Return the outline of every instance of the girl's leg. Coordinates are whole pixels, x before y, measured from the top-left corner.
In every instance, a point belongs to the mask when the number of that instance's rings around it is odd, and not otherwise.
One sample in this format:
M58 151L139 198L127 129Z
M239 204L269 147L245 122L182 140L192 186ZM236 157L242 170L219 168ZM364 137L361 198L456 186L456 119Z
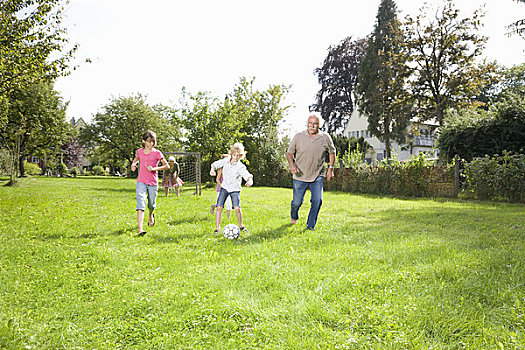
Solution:
M150 226L154 226L155 224L154 213L153 215L154 209L150 209L149 211L149 215L148 224Z
M149 186L148 184L147 188L148 192L148 204L149 214L148 225L150 226L154 226L155 222L154 211L156 207L156 203L157 193L158 189L157 186Z
M176 196L179 197L180 193L179 195L179 186L176 186L175 189Z
M137 182L136 189L137 206L136 208L137 212L138 234L140 235L144 232L143 227L144 211L145 211L148 195L147 187L144 183Z
M220 231L220 226L222 213L223 207L217 206L216 209L216 230Z
M144 211L142 210L137 210L137 216L138 228L138 232L139 234L143 232L143 227Z

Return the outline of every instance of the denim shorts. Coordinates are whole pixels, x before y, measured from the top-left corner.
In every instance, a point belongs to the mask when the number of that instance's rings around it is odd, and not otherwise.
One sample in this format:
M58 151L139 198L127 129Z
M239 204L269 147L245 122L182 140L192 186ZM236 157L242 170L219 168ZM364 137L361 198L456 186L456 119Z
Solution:
M229 192L223 188L221 188L217 201L216 206L219 207L224 207L225 202L228 197L228 195L231 199L233 208L234 207L240 207L240 191Z
M136 195L137 205L136 210L140 210L145 211L146 203L149 210L154 210L156 207L156 202L158 187L153 185L147 185L141 182L137 182L136 187Z

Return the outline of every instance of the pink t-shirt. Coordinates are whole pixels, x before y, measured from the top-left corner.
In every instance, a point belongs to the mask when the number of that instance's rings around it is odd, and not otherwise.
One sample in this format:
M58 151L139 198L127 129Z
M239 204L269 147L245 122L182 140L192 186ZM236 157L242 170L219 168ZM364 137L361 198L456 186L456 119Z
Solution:
M164 158L163 154L158 150L154 148L152 150L149 154L145 154L143 148L140 148L137 152L137 156L140 162L140 168L138 177L137 181L148 185L158 186L158 180L157 171L149 171L147 168L148 166L157 167L160 160Z

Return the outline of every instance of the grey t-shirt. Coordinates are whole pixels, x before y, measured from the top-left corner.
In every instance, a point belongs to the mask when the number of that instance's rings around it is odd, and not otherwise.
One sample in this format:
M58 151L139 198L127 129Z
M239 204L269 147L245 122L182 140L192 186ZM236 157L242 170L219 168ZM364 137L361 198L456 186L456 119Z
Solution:
M298 173L293 175L294 179L306 182L312 182L319 176L325 176L325 157L327 153L331 154L335 153L335 146L329 134L319 131L315 138L309 134L307 130L305 130L295 135L290 144L287 152L294 155L294 161L299 171Z

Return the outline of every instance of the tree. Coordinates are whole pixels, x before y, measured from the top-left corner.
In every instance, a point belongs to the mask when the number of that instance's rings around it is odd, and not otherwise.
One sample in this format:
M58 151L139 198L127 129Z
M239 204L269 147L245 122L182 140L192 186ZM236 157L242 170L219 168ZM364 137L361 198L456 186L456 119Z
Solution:
M353 98L358 80L359 67L364 55L367 42L364 38L352 40L352 37L348 37L335 47L330 46L328 50L328 54L320 68L315 69L314 73L318 76L318 81L321 87L316 96L316 102L310 109L320 112L321 116L325 121L324 128L328 133L336 133L342 130L353 111L355 106L355 102Z
M450 161L456 154L469 161L476 157L482 157L486 155L502 154L506 151L516 153L525 153L525 104L522 97L514 94L497 103L494 108L487 112L479 109L464 109L448 118L445 126L441 130L438 141L440 156Z
M521 19L507 26L508 31L509 29L508 35L511 35L515 34L519 35L523 37L525 33L525 19ZM517 2L525 3L525 0L514 0Z
M7 114L10 96L15 90L20 91L25 86L41 81L53 81L58 75L68 74L69 62L77 48L75 45L63 52L68 42L66 30L61 26L65 2L61 0L1 0L0 6L0 128L7 123Z
M408 16L406 22L407 40L411 53L412 60L415 67L412 83L412 92L417 102L417 113L421 120L433 119L442 125L446 110L456 109L471 103L490 80L497 67L492 63L476 64L476 58L482 54L487 38L477 34L483 15L480 11L475 11L471 18L459 19L459 11L454 6L452 0L446 0L442 8L436 12L435 17L429 19L427 15L430 10L429 6L423 7L415 20Z
M281 171L287 164L285 156L287 145L280 140L278 126L285 116L289 106L281 106L283 100L290 88L283 85L271 85L265 90L258 90L254 88L254 79L248 80L242 77L232 93L226 96L237 106L236 110L237 116L246 121L240 131L245 134L242 138L250 163L250 170L256 177L259 185L274 185L280 183Z
M156 132L158 141L156 148L161 149L172 150L174 146L173 144L180 136L179 130L173 124L174 117L172 109L161 106L150 107L147 103L144 96L138 94L134 96L113 98L109 103L102 108L102 112L95 115L91 124L81 130L81 143L91 148L103 163L114 166L130 164L134 158L138 148L142 147L142 136L145 131L150 129Z
M410 70L407 64L408 56L404 44L404 37L400 23L397 18L397 8L393 0L382 0L379 6L375 28L368 41L368 45L360 67L357 91L359 108L368 118L368 130L381 141L385 143L386 158L391 158L391 142L395 140L402 144L405 140L410 117L410 96L407 89L407 80L410 75Z
M182 125L185 131L184 135L186 150L193 152L201 152L202 168L208 170L211 162L220 158L222 154L226 153L231 145L235 142L241 141L245 134L240 131L245 122L241 115L237 115L236 110L236 106L227 98L222 102L217 98L212 96L207 92L199 92L196 94L192 94L183 89L179 112L181 115ZM203 176L207 176L208 171L203 171Z
M71 126L67 123L65 114L66 105L51 83L37 83L13 91L10 96L6 127L0 130L2 138L11 149L17 149L18 167L20 176L25 176L24 162L28 156L46 154L50 148L57 149L73 132Z
M274 183L284 159L284 151L278 135L278 124L283 118L288 107L282 107L281 102L289 88L281 85L270 86L267 90L260 91L254 88L254 79L249 80L241 76L239 83L234 87L233 92L226 95L222 100L204 92L190 94L183 90L183 96L180 110L183 126L186 131L185 137L188 151L201 152L203 174L207 174L211 162L220 158L222 154L227 153L231 145L235 142L242 142L247 152L247 157L252 164L250 169L257 177L260 184L270 178Z

